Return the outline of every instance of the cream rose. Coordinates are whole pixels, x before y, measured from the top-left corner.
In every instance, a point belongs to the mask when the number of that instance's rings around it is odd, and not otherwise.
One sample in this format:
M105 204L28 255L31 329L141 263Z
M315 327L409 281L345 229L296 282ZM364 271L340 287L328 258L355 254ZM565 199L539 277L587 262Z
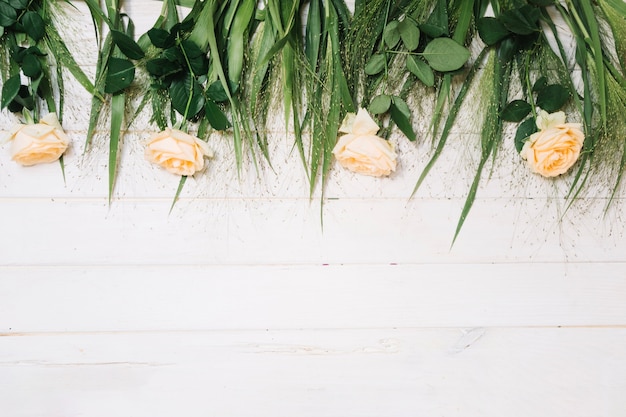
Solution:
M566 123L566 118L563 112L549 114L541 109L536 122L539 131L531 135L524 145L520 153L532 171L546 177L553 177L563 174L573 166L578 159L584 143L584 136L579 123Z
M204 166L204 156L212 157L213 153L206 142L184 132L176 129L167 128L167 129L153 136L148 143L145 152L146 159L151 162L161 166L170 172L177 175L186 176L192 175L196 172L202 170Z
M11 131L8 138L11 142L11 156L14 161L24 166L29 166L41 163L48 163L58 160L67 148L70 142L62 127L59 122L55 113L50 113L35 124L18 124Z
M349 113L339 131L345 134L340 137L332 152L342 167L361 174L379 177L388 175L396 169L396 155L392 143L375 135L380 127L374 122L365 109L361 108L356 115Z

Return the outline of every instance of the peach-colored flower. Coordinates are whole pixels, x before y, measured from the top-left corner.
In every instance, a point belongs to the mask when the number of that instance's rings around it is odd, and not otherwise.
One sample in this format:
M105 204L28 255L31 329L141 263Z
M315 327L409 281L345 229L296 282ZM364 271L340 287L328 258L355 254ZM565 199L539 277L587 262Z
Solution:
M578 159L584 143L584 136L579 123L566 123L566 118L563 112L549 114L541 109L536 122L539 131L531 135L524 145L520 153L532 171L546 177L555 177L568 171Z
M212 157L213 153L206 142L184 132L176 129L167 128L152 137L148 143L145 152L146 159L151 162L161 166L171 173L183 176L187 176L192 175L196 172L202 170L204 166L204 156Z
M393 145L388 141L375 135L380 128L369 115L365 109L361 108L356 115L349 113L339 131L346 134L342 135L332 151L341 166L357 173L378 177L390 175L396 168L396 155Z
M11 151L12 159L23 166L29 166L41 163L48 163L58 160L68 147L70 142L59 122L55 113L50 113L34 124L17 124L11 131L8 138L11 142Z

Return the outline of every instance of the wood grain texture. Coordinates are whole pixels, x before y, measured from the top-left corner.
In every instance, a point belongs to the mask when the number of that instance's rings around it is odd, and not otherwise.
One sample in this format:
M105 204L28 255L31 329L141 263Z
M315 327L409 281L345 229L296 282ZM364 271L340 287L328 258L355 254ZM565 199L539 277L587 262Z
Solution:
M182 265L119 267L25 267L0 269L0 331L8 334L40 332L90 332L181 330L343 329L366 328L464 327L626 326L626 285L623 274L625 264L591 263L521 263L517 264L466 264L303 266L188 266Z
M112 204L107 203L107 129L100 129L88 151L83 150L90 96L68 78L68 100L63 124L73 142L65 158L66 181L57 164L23 168L3 157L0 168L0 417L204 417L208 416L397 417L431 416L454 417L626 417L626 201L621 194L605 212L610 183L603 178L592 184L568 211L565 199L572 178L551 182L528 173L509 139L505 140L454 247L450 244L479 155L479 137L472 123L476 102L465 106L438 164L412 200L413 185L434 150L426 135L433 92L423 88L424 108L414 107L418 143L411 143L398 134L391 136L400 156L399 170L387 179L360 177L335 167L329 175L323 207L319 188L310 199L305 171L293 148L293 129L278 122L269 126L271 165L262 159L254 170L247 155L242 172L237 172L230 134L212 134L208 142L216 153L205 171L189 179L172 213L168 213L179 179L144 161L144 141L155 131L146 112L125 132ZM96 43L84 2L66 8L69 23L61 28L87 74L94 73ZM160 1L130 0L124 6L142 34L159 15ZM16 118L0 113L0 129L6 130ZM513 138L512 125L504 137Z
M623 393L626 388L626 329L539 329L517 328L451 329L312 330L301 331L120 333L3 337L0 347L0 401L13 417L47 416L52 417L77 416L108 417L229 416L263 415L272 416L402 416L429 415L482 417L544 415L577 417L600 416L622 416L626 407Z

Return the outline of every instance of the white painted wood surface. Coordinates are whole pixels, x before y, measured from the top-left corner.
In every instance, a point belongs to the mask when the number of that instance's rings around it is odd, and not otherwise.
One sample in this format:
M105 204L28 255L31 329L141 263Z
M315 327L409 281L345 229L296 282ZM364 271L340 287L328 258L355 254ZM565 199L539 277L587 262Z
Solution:
M470 180L477 138L470 125L460 123L442 159L415 198L407 198L431 150L427 140L414 145L396 136L401 166L389 179L358 177L338 169L332 170L323 208L323 228L319 199L308 200L306 178L297 156L290 154L292 142L289 132L277 126L271 133L273 170L263 164L259 173L246 169L238 179L228 137L211 137L216 156L206 171L187 182L181 201L168 213L178 179L144 162L142 142L152 130L145 119L135 124L124 140L118 183L112 205L107 203L105 131L86 155L82 152L89 98L78 86L69 85L73 92L63 123L74 141L66 160L66 183L57 164L23 168L3 157L0 162L0 417L339 416L489 416L626 417L626 248L623 197L604 215L603 190L599 187L563 215L565 183L555 184L528 174L509 143L505 143L490 180L484 183L460 237L452 249L450 243ZM67 33L88 72L96 60L90 22L80 2ZM127 8L142 33L158 14L160 2L131 0ZM427 117L416 121L419 133L426 131ZM14 119L3 113L4 127Z

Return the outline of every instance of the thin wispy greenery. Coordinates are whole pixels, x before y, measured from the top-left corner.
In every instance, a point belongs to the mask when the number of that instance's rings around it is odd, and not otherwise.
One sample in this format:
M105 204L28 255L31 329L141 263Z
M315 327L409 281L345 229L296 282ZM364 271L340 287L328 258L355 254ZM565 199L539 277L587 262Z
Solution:
M536 129L538 110L549 112L568 111L568 120L581 121L585 137L583 151L571 175L565 176L570 186L567 196L571 204L600 178L611 183L608 203L619 194L626 164L626 4L620 0L499 0L355 0L352 10L344 0L222 0L165 0L153 27L146 34L135 34L132 22L123 12L123 0L86 0L97 34L98 60L94 82L88 79L73 58L55 27L53 0L34 2L15 0L0 6L0 40L2 44L3 108L37 114L39 108L32 105L41 89L47 110L63 112L63 73L49 74L54 64L68 70L93 97L85 148L88 153L96 129L108 118L109 170L108 192L110 201L114 192L120 148L125 130L141 110L151 110L151 120L160 130L170 125L185 130L194 129L206 140L212 131L228 132L238 173L247 161L256 169L262 160L271 165L269 125L277 120L273 105L278 102L281 108L283 129L293 137L293 153L301 162L307 175L309 195L324 190L332 165L339 127L346 115L365 107L382 128L381 133L387 139L396 131L411 142L432 144L431 154L417 176L411 196L416 194L454 137L452 133L464 105L473 97L480 106L474 121L481 136L475 151L479 158L451 241L457 239L491 167L497 166L503 142L510 139L519 152ZM429 117L427 135L418 138L415 127L419 118ZM505 124L516 124L514 138L505 137ZM425 103L416 91L429 91ZM52 86L59 90L58 100L52 99ZM182 178L174 201L178 198L186 178ZM31 84L21 85L24 74ZM428 116L418 110L429 106ZM179 17L179 6L187 8ZM55 60L45 58L49 52Z

